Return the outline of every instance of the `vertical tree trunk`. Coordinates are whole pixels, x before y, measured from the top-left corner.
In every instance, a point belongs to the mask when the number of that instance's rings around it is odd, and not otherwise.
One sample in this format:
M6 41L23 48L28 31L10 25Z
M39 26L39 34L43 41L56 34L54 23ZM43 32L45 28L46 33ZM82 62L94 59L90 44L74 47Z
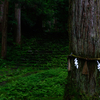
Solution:
M15 6L15 18L17 22L17 24L15 24L14 32L14 36L16 44L21 45L21 6L20 8L19 4L16 3Z
M0 16L0 32L2 32L2 24L3 18L3 14L4 2L2 1L0 1L1 2L0 7L0 13L1 11Z
M94 100L98 100L100 93L100 77L98 68L97 63L98 60L100 60L100 22L100 0L69 0L70 6L70 11L69 16L70 14L69 21L69 29L70 49L70 53L72 53L71 57L68 57L68 62L69 66L68 67L69 70L68 79L71 83L72 84L70 88L73 86L73 91L76 86L76 91L72 96L74 98L76 94L75 93L79 93L85 94L89 99L89 100L93 100L94 97L96 99ZM78 68L76 68L74 60L76 57L78 60ZM73 99L71 98L68 99L68 93L65 93L65 96L66 100ZM76 96L78 96L79 97L81 97L77 100L81 99L84 100L84 98L79 95ZM65 88L66 90L68 89L66 88ZM87 100L86 98L85 99L86 100ZM67 85L68 87L68 84Z
M4 60L6 58L6 54L7 44L7 23L8 9L8 0L5 0L4 2L3 15L2 29L2 45L1 56Z

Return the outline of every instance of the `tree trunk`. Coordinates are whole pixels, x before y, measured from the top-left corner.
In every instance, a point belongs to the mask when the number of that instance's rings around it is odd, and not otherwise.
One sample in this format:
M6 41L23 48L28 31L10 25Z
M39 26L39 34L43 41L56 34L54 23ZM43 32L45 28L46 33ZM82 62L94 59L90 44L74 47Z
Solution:
M2 1L0 1L1 2L0 7L0 13L1 11L0 16L0 32L2 32L2 24L3 18L3 14L4 2Z
M15 4L15 17L17 24L15 24L14 32L14 36L16 44L21 45L21 6L20 8L19 4Z
M83 94L89 98L91 98L88 100L92 100L93 98L97 98L94 100L98 100L100 92L100 86L99 71L97 65L97 61L100 60L100 22L100 1L98 0L69 0L70 5L69 10L70 10L69 15L70 16L69 21L69 29L70 49L70 53L72 53L72 55L70 56L68 56L68 68L69 72L67 80L71 82L72 86L69 88L74 87L72 90L76 87L75 93L81 93L82 95L81 97L80 94L76 96L79 97L83 100ZM65 100L74 98L76 94L74 94L68 99L68 95L69 94L65 93ZM78 68L75 67L74 60L76 57L78 60ZM67 89L64 91L67 91L68 88L64 88ZM66 85L68 86L70 83ZM85 100L87 100L86 97Z
M6 58L6 54L7 44L7 23L8 9L8 0L5 0L4 2L3 15L2 29L2 45L1 56L4 60Z

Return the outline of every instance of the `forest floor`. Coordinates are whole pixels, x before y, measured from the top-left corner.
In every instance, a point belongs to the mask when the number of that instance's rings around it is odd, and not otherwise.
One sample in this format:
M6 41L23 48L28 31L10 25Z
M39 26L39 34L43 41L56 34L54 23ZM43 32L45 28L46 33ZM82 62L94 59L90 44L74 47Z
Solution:
M22 45L21 47L19 46L10 45L11 42L12 44L12 40L9 35L8 38L7 44L8 42L7 49L7 56L6 60L4 60L0 59L0 100L63 100L65 86L66 82L66 78L68 74L67 67L67 55L69 55L69 47L68 40L66 39L58 39L52 38L52 36L47 38L46 36L44 37L36 37L28 39L24 37L22 37Z

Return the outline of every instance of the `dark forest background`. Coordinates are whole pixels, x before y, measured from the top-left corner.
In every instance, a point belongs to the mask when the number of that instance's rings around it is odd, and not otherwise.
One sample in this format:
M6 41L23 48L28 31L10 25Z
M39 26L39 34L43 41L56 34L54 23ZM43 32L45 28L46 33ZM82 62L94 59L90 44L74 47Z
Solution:
M68 36L67 26L68 16L68 0L52 0L54 1L48 0L21 0L23 1L19 1L20 2L21 6L21 19L22 35L23 35L27 37L31 37L36 35L39 34L37 35L42 35L47 34L45 35L50 35L58 37L58 33L60 37L61 36L65 35ZM13 33L13 27L15 23L16 25L16 21L14 19L14 3L18 1L13 1L11 0L9 4L9 8L8 21L8 34L9 32Z
M68 0L9 0L8 16L7 29L7 52L5 60L0 58L0 100L63 100L64 96L64 93L66 96L66 77L68 76L67 63L67 57L69 54L69 47L68 26ZM15 25L17 25L17 23L15 17L15 3L18 3L21 8L21 45L15 45L15 38L16 38L14 33L15 31ZM5 40L5 34L3 38L2 37L3 32L2 30L0 37L0 43L4 38ZM6 47L2 45L2 42L0 46L1 50L0 49L1 55L3 51L2 47ZM6 1L8 0L3 0Z

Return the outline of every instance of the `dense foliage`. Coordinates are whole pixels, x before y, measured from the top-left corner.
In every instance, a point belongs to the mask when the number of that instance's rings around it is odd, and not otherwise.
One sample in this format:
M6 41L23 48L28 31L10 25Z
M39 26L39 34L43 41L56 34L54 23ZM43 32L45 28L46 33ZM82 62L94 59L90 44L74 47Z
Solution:
M11 24L16 24L15 20L14 19L14 3L16 2L20 3L22 12L21 18L22 22L22 29L26 29L27 26L27 30L24 31L27 32L28 30L28 32L32 31L34 32L38 32L39 29L41 33L42 32L48 32L48 29L50 30L49 32L54 32L56 31L61 32L65 32L67 31L67 27L68 11L68 0L52 0L54 1L50 0L10 0L9 7L9 19L11 20L8 20L10 25L14 26ZM56 20L56 22L53 21ZM56 29L57 27L57 31Z

